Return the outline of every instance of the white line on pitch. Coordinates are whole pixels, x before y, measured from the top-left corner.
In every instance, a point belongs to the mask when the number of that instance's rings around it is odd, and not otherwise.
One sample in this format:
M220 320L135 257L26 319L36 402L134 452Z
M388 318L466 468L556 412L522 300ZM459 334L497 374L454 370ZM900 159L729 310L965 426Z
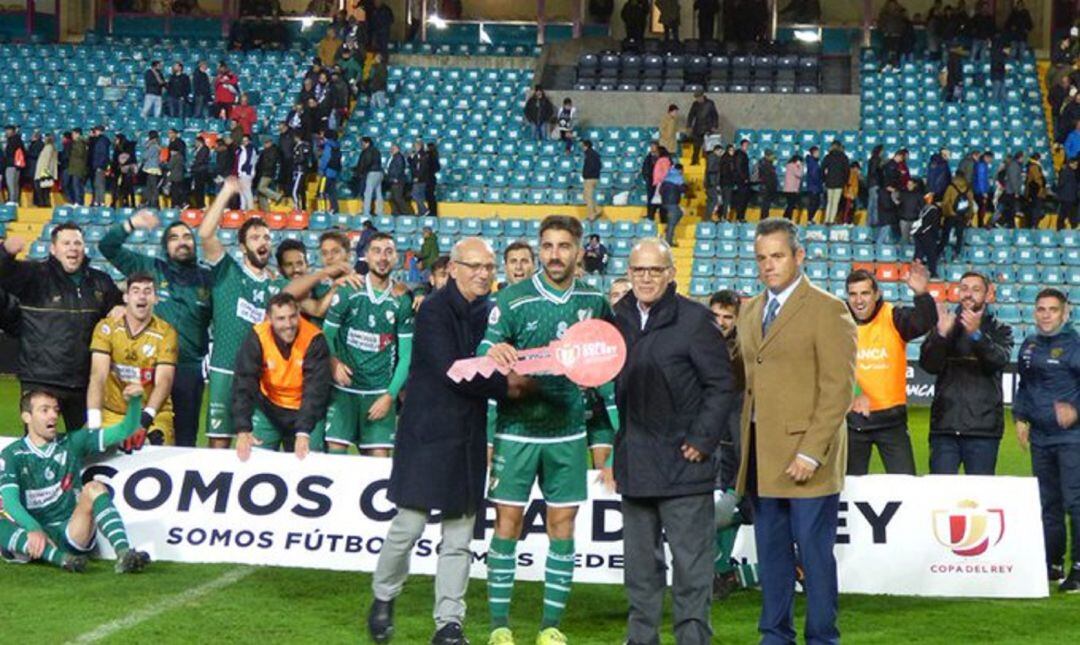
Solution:
M219 577L202 584L164 598L153 604L133 612L121 618L105 623L69 642L74 644L93 643L108 637L122 630L138 625L159 615L210 594L239 581L256 571L256 567L239 567L227 571Z

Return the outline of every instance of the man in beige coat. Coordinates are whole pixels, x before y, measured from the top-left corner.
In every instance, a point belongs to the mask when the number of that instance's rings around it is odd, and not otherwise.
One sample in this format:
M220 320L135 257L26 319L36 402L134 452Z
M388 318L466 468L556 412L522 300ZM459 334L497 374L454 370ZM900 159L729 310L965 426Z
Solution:
M679 109L677 105L671 104L661 121L659 129L659 145L664 148L676 159L680 156L679 152L678 135L681 129L679 117Z
M801 272L806 253L798 241L798 228L787 219L769 218L757 224L755 248L760 280L768 288L743 306L738 321L740 347L746 380L741 430L742 459L737 484L738 493L750 495L754 510L754 527L764 601L758 627L765 645L795 642L793 608L796 565L802 565L807 603L805 638L808 643L839 643L839 632L836 626L838 587L834 549L838 520L838 507L846 463L846 414L853 400L857 329L845 303L813 285Z

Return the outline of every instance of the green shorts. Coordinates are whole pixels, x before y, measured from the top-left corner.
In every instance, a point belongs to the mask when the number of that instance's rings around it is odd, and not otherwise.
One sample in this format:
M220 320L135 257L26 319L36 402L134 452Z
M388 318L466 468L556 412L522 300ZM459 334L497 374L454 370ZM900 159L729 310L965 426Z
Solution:
M206 434L207 438L225 438L230 439L235 436L235 429L232 419L232 396L233 374L217 371L211 368L208 379L209 402L207 407Z
M368 420L367 415L369 409L383 394L357 394L344 391L334 387L327 411L325 423L325 440L327 444L349 445L354 444L361 449L384 448L393 448L396 428L396 411L393 404L384 418L374 421Z
M489 485L488 497L492 502L516 506L524 506L528 504L534 481L538 480L543 499L550 506L577 506L587 501L587 446L585 434L581 433L564 439L546 442L537 442L501 434L495 436L494 453Z
M64 551L79 555L86 555L94 551L96 544L96 539L97 529L92 533L89 539L89 543L85 545L81 545L74 542L69 536L67 530L68 521L63 523L44 525L43 530L50 541Z
M601 427L590 427L587 431L587 440L589 448L598 447L613 447L615 434L614 429L609 425Z

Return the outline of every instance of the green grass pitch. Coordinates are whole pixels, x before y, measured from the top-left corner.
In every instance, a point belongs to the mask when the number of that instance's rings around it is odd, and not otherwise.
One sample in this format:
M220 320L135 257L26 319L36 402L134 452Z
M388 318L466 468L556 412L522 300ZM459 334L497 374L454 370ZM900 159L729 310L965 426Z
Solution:
M88 572L78 577L43 565L0 565L0 642L219 643L368 643L363 620L370 598L370 575L285 568L155 563L141 576L117 577L109 563L93 562ZM1052 593L1048 600L961 600L853 595L841 596L840 629L845 643L882 644L1068 643L1080 641L1080 597ZM621 587L576 584L563 627L571 643L612 645L623 642L626 602ZM397 630L394 643L411 645L429 642L432 631L432 579L419 576L412 578L396 606ZM715 643L752 643L757 641L756 623L760 600L759 593L745 590L713 605ZM519 643L532 642L539 624L542 588L539 583L517 583L511 612ZM484 582L475 579L469 587L467 635L474 644L484 644L488 633ZM0 434L21 435L17 409L18 385L11 377L0 377ZM1029 457L1018 448L1010 426L1002 443L999 474L1030 475ZM925 470L928 409L912 409L911 422L918 465ZM797 625L801 633L802 598L797 603ZM663 642L672 644L669 615Z

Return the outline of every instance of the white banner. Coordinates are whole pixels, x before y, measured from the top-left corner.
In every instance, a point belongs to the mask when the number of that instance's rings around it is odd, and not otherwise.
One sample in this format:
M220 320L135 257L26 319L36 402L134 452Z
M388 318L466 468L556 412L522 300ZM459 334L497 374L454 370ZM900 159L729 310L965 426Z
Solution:
M386 497L391 460L311 454L302 462L293 455L256 450L248 463L239 462L234 451L148 447L130 456L119 454L87 466L83 476L108 484L136 548L148 551L155 560L190 562L226 562L372 572L395 509ZM1037 485L1033 478L937 476L917 477L876 475L849 479L841 503L837 550L842 592L909 595L1013 597L1043 597L1048 595ZM595 483L595 471L590 477L590 498L578 514L575 540L578 563L575 582L622 584L622 524L619 500ZM544 506L536 489L523 521L527 535L518 546L518 579L542 581L547 545L544 527ZM438 524L432 523L414 549L411 572L431 575L435 572ZM494 520L494 508L488 508L474 535L472 576L484 578L487 546ZM745 526L736 545L736 557L756 563L751 528ZM102 543L102 555L111 556L111 550ZM12 440L0 438L0 449Z

